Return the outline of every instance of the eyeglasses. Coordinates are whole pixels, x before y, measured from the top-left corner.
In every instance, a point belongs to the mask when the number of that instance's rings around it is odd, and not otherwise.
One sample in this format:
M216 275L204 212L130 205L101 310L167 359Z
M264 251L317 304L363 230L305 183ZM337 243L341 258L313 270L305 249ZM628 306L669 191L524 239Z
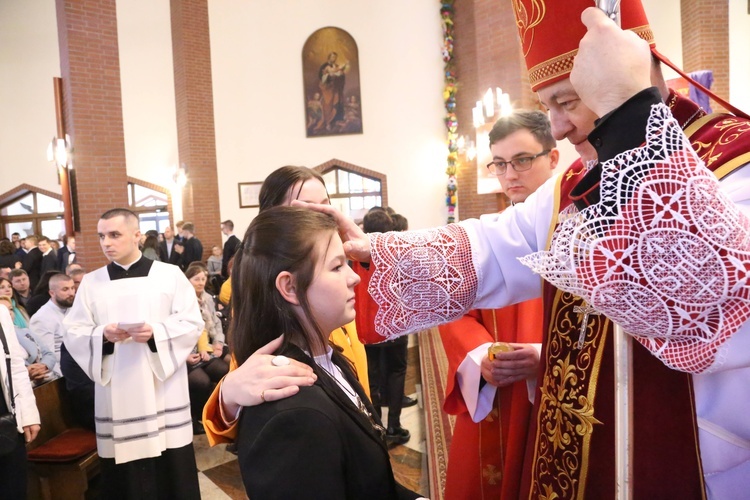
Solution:
M521 172L529 170L532 166L535 159L541 156L549 154L551 150L545 150L535 155L516 158L512 160L508 161L494 160L486 165L490 172L494 173L496 175L503 175L506 173L508 165L511 165L514 171Z

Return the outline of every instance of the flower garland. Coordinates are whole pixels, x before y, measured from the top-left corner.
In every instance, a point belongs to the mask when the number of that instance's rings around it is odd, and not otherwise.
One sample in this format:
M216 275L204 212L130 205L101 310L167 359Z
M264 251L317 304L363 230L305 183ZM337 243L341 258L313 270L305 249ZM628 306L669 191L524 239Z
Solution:
M442 0L440 8L444 41L442 52L444 64L444 70L445 86L443 94L446 111L445 123L448 133L447 143L449 152L447 159L447 167L446 172L448 179L446 195L447 215L447 223L455 223L455 211L457 203L457 184L456 175L458 168L458 142L456 108L457 81L455 71L453 51L454 40L453 36L454 24L453 20L454 8L454 0Z

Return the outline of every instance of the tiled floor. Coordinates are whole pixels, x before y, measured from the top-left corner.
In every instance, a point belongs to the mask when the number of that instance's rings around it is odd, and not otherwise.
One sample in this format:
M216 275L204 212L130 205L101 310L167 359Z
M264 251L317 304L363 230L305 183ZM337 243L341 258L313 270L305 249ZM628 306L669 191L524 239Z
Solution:
M391 459L396 479L405 486L425 496L429 496L426 467L424 420L420 390L419 369L419 358L415 342L410 337L410 342L405 392L410 396L419 398L419 405L403 409L401 419L402 426L410 431L412 439L404 445L391 448ZM246 498L240 475L236 456L226 451L224 445L209 447L205 436L196 436L194 440L202 499L209 500L244 499ZM383 408L383 421L387 419L387 409Z

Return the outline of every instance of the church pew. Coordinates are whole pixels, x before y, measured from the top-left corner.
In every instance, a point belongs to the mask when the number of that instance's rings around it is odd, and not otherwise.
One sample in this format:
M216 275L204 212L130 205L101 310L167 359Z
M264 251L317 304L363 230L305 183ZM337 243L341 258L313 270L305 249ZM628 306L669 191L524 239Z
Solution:
M99 473L99 459L96 449L96 441L94 432L80 427L76 422L70 407L64 379L60 378L36 387L34 391L41 421L41 430L36 440L27 446L29 466L29 498L56 499L84 499L90 480Z

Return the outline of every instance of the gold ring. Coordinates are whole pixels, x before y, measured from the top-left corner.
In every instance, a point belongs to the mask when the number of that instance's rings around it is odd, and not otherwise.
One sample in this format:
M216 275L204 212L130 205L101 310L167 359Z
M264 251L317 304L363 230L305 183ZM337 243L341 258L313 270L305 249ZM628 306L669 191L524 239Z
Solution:
M262 402L266 403L264 402L266 402L264 395L265 390L264 389L261 393L260 398L261 396Z

